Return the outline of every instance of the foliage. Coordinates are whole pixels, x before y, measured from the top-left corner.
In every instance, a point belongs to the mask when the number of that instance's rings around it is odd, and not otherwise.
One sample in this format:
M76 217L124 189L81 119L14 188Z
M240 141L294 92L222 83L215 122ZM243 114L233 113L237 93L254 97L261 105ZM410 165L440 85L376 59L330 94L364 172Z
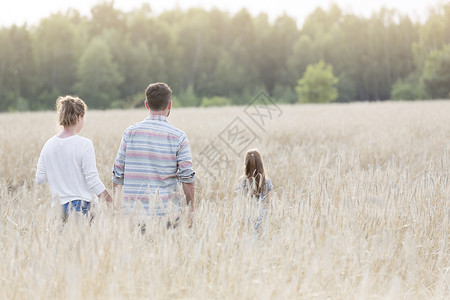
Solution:
M173 103L174 107L182 107L195 106L199 106L201 101L201 99L194 93L193 86L191 85L184 91L173 96Z
M391 94L393 100L413 100L426 99L427 97L422 82L419 77L412 74L405 79L398 79L396 83L393 86Z
M302 78L298 80L298 84L296 88L299 102L304 103L308 102L319 103L329 102L335 100L338 96L336 87L334 86L338 83L338 79L333 74L333 70L332 66L327 64L323 61L321 61L314 65L309 65L306 70Z
M123 102L123 107L128 108L134 108L145 107L145 101L146 99L144 93L135 93L137 94L127 97L127 98L124 104Z
M17 106L24 107L23 104L15 103L17 101L22 103L27 102L32 99L35 91L36 69L36 65L33 59L32 42L25 26L19 27L13 25L10 29L4 28L0 29L0 111L17 110Z
M289 85L283 85L278 83L274 85L273 93L273 97L275 101L282 103L296 103L298 100L296 93L293 88Z
M80 58L83 53L82 47L85 43L81 41L81 32L67 15L55 14L43 20L34 32L30 32L35 60L37 67L37 73L39 80L36 84L36 89L39 95L50 93L53 91L57 91L62 94L69 94L79 92L72 87L77 80L77 70L81 62ZM41 109L47 107L46 102L39 102L35 104L35 109Z
M430 53L426 60L425 65L425 69L423 74L423 78L424 86L428 94L432 98L450 98L450 43L440 50L436 50Z
M92 103L95 108L106 108L110 107L110 103L118 99L119 97L118 85L124 80L118 71L118 66L113 61L109 46L101 37L96 37L89 45L81 58L78 73L79 80L76 86L76 89L79 93L85 99L88 104Z
M201 104L202 107L223 106L231 105L231 100L225 97L213 96L215 97L203 97Z
M29 110L51 109L58 94L75 94L88 99L91 108L125 107L130 104L129 99L144 91L149 82L163 81L169 83L177 97L183 100L178 105L200 105L203 97L225 97L231 99L233 104L243 105L263 89L277 101L293 103L297 81L305 73L307 66L322 60L331 65L339 81L336 85L338 96L335 101L341 102L391 99L394 83L399 82L395 90L399 92L402 81L411 74L421 77L428 65L435 64L429 56L450 43L450 3L437 4L430 12L427 20L422 24L412 22L410 18L396 11L383 8L368 18L344 12L336 4L325 10L319 7L307 17L302 27L298 28L295 20L285 13L270 23L267 14L252 16L245 8L233 15L217 9L207 10L198 8L185 10L177 8L156 15L147 4L127 12L116 9L112 0L92 6L90 17L81 15L77 10L72 9L45 17L37 25L0 27L0 111L6 111L17 106L15 102L26 100ZM440 80L435 76L446 76L428 66L426 75L422 80L434 97L443 97L443 92L436 93L432 82ZM94 88L94 82L102 82L103 87ZM89 63L101 65L103 69L97 69Z
M338 96L336 100L336 102L350 102L356 100L358 100L358 95L356 87L354 81L351 80L348 75L344 74L340 74L338 78L338 82L336 86L338 91Z

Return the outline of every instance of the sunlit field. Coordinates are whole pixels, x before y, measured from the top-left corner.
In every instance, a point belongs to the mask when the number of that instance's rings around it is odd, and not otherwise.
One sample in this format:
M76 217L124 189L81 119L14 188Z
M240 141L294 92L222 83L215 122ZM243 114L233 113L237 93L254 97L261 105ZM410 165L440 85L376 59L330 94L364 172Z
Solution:
M243 107L192 109L173 109L169 121L186 132L190 140L196 174L195 224L189 230L184 214L180 227L168 230L163 219L148 219L146 232L141 234L136 220L108 207L101 202L94 207L95 217L91 225L86 219L71 218L63 228L56 210L50 208L51 198L48 186L35 186L34 177L39 153L46 140L57 132L55 112L0 114L0 287L0 299L300 299L304 298L359 299L442 299L450 297L450 171L450 101L399 102L283 106L262 124L251 119ZM148 111L142 110L88 111L81 135L91 139L94 143L100 177L111 192L111 170L124 128L147 117ZM261 233L253 232L253 220L260 208L235 192L238 179L243 172L243 149L255 147L262 153L266 171L275 187ZM230 144L229 135L237 119L256 138ZM220 155L228 158L226 167L217 159Z

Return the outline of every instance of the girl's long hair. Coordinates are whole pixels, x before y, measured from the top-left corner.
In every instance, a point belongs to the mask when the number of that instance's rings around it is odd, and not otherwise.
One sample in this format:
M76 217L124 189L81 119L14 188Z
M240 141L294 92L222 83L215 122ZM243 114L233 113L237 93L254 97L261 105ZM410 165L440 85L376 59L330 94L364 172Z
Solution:
M249 193L253 196L258 197L265 194L267 190L266 184L265 175L263 164L262 157L257 149L252 149L247 152L245 158L245 172L246 186Z

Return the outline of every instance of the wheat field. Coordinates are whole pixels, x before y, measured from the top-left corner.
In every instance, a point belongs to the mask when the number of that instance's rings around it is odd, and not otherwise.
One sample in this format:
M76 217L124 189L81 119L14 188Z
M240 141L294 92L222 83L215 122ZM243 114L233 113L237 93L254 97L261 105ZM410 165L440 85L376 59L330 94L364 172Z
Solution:
M142 235L135 220L100 203L94 207L95 217L91 225L86 219L71 218L63 228L55 210L50 208L51 198L47 185L37 187L33 180L40 151L46 140L57 132L55 112L0 114L0 229L0 299L381 299L448 299L450 295L450 255L448 235L450 228L450 101L399 102L280 106L278 114L266 119L263 126L252 120L243 107L173 109L169 121L186 132L190 140L196 174L196 214L193 228L187 228L184 215L180 227L168 230L161 219L147 219L147 231ZM141 110L88 111L81 135L91 139L94 143L100 177L111 192L111 169L124 128L145 118L149 112ZM255 234L252 219L260 208L235 192L236 183L243 170L243 155L240 151L245 147L259 149L263 156L266 172L275 186L262 232ZM255 139L244 139L234 144L228 143L227 137L236 119L254 134ZM217 149L228 158L227 168L212 160L209 149Z

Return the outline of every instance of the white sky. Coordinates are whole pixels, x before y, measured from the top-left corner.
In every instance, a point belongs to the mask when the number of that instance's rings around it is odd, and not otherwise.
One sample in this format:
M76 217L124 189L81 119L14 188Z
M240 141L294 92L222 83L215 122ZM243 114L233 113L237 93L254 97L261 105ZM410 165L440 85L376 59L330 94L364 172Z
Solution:
M210 9L216 7L222 10L234 13L245 7L253 16L263 12L267 13L271 21L285 12L290 16L296 18L299 26L301 26L305 18L318 6L327 9L333 2L338 4L340 8L347 12L369 17L372 11L377 11L383 6L390 8L394 8L409 15L414 20L422 21L426 19L428 11L430 7L436 7L438 3L447 2L443 0L324 0L315 0L310 1L300 0L273 0L269 1L259 0L208 0L146 0L114 0L115 7L123 11L128 11L134 8L139 8L143 2L148 2L153 11L157 14L165 10L171 9L177 6L183 9L191 7L202 7L206 9ZM65 11L69 8L75 8L83 15L90 15L90 8L103 0L0 0L0 26L9 26L13 24L21 25L26 22L29 26L38 24L39 20L53 13L60 11Z

